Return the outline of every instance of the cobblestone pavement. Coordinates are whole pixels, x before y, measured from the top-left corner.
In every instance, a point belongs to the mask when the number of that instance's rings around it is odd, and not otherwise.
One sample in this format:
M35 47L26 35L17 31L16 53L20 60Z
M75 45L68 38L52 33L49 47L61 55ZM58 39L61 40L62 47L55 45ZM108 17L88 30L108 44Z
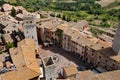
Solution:
M58 73L61 68L65 66L71 65L75 65L77 67L83 67L84 69L83 65L84 65L88 66L86 64L79 59L74 56L70 53L69 53L62 49L57 47L53 47L43 48L42 45L39 45L40 49L38 50L40 50L40 54L41 58L49 56L56 56L58 58L58 62L56 62L56 73Z

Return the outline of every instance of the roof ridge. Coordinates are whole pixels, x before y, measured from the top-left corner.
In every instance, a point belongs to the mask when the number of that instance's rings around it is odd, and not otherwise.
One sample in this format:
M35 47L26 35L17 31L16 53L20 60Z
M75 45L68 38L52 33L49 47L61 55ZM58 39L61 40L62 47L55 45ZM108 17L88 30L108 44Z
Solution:
M27 65L26 67L32 71L38 73L36 74L41 74L39 73L36 71L35 71L29 67Z

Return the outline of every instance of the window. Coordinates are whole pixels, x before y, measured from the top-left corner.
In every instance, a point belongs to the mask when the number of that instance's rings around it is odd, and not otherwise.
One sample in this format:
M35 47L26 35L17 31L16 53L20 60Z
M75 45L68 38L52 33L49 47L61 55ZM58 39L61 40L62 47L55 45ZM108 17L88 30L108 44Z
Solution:
M105 66L105 69L107 69L107 66Z
M76 49L77 51L77 48Z
M100 62L97 63L100 64Z
M81 58L82 59L83 59L82 55Z
M86 52L88 49L89 48L86 48Z
M64 40L66 40L66 37L64 37Z
M32 38L33 40L33 35Z
M82 48L83 49L84 49L83 45Z
M100 47L103 49L105 47Z
M106 62L108 61L107 59Z
M91 55L93 56L95 54L92 53Z
M101 56L99 56L99 59L101 59Z
M10 31L7 31L7 33L10 33Z
M115 66L115 64L112 65Z
M32 21L29 22L32 23Z
M94 64L91 62L90 60L90 64Z
M78 57L80 57L80 54L78 54Z
M88 61L88 58L86 58L86 61Z

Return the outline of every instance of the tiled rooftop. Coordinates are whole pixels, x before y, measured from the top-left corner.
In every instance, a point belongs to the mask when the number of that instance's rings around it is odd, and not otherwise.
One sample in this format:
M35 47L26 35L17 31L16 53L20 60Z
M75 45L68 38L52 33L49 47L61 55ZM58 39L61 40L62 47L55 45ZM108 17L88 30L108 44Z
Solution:
M87 26L88 28L88 22L85 20L81 20L77 22L72 26L75 28L81 30L83 30L83 27Z
M75 66L71 65L69 66L67 66L63 68L64 72L67 78L68 77L74 75L76 75L78 72L77 68Z
M111 56L110 58L118 62L120 62L120 55L115 55L117 56Z
M11 48L10 50L10 54L14 65L15 65L17 70L15 71L8 72L4 74L2 74L2 79L4 80L21 80L21 79L23 80L27 80L35 77L41 74L40 72L39 65L38 67L37 61L35 57L35 52L36 54L35 49L35 44L34 40L30 39L25 39L19 42L18 43L18 47L16 48ZM13 78L14 76L14 79Z
M95 75L96 74L89 70L85 71L80 71L77 76L78 80L92 80Z
M38 76L40 75L36 72L26 67L22 68L19 70L12 71L5 73L1 75L1 80L22 80L20 79L25 80L29 80L37 76Z
M78 74L78 80L119 80L120 79L119 74L120 74L120 70L113 71L109 72L106 72L98 74L94 74L92 71L88 70L89 71L80 71Z
M13 61L13 62L17 68L21 68L25 66L26 66L31 69L34 70L39 73L39 68L37 64L37 61L35 57L35 44L33 40L31 39L26 39L22 40L22 41L18 43L18 47L16 48L14 48L10 49L10 54Z
M111 56L115 55L115 52L112 50L113 49L109 47L111 46L107 43L92 36L89 36L82 33L81 32L74 28L70 28L65 32L65 36L66 35L70 36L72 41L77 43L83 46L86 46L91 48L97 51L98 51L102 54L106 56ZM109 51L109 55L108 53Z
M64 23L59 25L58 24L57 28L63 30L64 33L68 28L68 23Z

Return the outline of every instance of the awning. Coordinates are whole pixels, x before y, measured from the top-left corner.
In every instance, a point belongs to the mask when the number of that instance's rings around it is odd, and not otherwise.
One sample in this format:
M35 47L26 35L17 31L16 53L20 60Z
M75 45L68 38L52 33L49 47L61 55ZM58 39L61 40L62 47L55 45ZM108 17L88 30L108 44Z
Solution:
M46 42L43 43L44 46L48 46L50 44Z
M100 72L106 72L108 70L106 70L101 67L97 67L96 70L98 70Z
M49 42L50 46L51 45L55 44L53 42Z

